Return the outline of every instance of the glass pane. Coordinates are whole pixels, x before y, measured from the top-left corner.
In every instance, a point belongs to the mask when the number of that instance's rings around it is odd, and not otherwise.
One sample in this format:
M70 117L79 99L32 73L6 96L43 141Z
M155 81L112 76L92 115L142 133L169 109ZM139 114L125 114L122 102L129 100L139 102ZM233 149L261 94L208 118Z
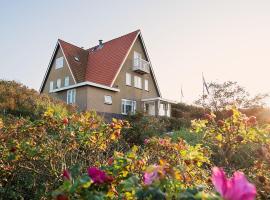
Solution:
M129 105L124 106L126 107L126 113L132 113L132 107L133 106Z

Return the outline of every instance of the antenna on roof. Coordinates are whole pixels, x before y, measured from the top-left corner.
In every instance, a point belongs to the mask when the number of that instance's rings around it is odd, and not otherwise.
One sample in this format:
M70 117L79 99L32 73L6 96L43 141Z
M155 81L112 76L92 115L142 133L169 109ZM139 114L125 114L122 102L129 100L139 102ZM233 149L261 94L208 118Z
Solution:
M99 42L97 49L101 49L103 46L102 40L98 40Z
M102 43L103 41L101 38L99 41L99 45L100 45L104 44Z
M101 49L103 46L103 40L101 38L99 41L98 49Z

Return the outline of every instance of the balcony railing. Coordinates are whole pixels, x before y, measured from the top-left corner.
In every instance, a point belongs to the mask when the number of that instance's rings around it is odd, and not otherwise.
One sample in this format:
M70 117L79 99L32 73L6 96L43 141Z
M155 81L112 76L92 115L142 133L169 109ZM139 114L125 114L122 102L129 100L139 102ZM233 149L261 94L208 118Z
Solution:
M133 60L133 71L135 71L139 73L150 73L150 63L145 60L144 60L140 58L137 58Z

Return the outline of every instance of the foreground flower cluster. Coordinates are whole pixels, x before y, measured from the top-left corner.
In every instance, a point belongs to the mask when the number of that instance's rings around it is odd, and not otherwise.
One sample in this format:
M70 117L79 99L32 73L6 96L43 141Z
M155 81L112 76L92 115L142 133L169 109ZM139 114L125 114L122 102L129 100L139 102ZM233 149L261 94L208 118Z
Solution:
M239 172L235 172L232 178L228 179L227 179L225 174L223 170L215 167L216 168L213 168L212 180L214 185L216 189L223 198L227 200L251 200L255 199L256 195L256 189L254 185L248 182L246 178L243 173Z
M254 200L256 196L256 189L254 185L248 182L246 178L242 172L235 172L232 178L228 179L221 168L214 167L212 171L212 182L216 191L217 192L205 192L201 189L195 188L184 188L179 177L178 171L170 166L165 161L160 161L160 165L154 165L147 167L141 180L138 176L131 174L125 177L117 177L109 176L108 174L112 173L111 168L105 167L104 170L94 167L88 167L88 174L78 178L74 181L70 174L67 170L64 171L63 176L65 181L61 187L54 192L55 199L60 200L66 200L75 198L86 199L111 199L180 199L185 199L188 197L192 199L213 200L223 199L226 200ZM118 185L116 180L118 179Z

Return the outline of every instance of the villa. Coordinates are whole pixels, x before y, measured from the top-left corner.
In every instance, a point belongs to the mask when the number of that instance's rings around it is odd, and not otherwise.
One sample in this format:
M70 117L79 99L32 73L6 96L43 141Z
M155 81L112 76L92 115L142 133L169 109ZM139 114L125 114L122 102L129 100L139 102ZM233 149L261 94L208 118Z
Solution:
M140 30L137 30L130 33L106 42L99 40L98 45L87 49L79 47L59 39L58 40L40 88L40 93L46 93L62 100L69 104L76 104L80 110L94 110L101 113L107 113L119 115L123 115L132 114L138 111L154 116L171 116L171 105L173 102L162 98L154 72Z

